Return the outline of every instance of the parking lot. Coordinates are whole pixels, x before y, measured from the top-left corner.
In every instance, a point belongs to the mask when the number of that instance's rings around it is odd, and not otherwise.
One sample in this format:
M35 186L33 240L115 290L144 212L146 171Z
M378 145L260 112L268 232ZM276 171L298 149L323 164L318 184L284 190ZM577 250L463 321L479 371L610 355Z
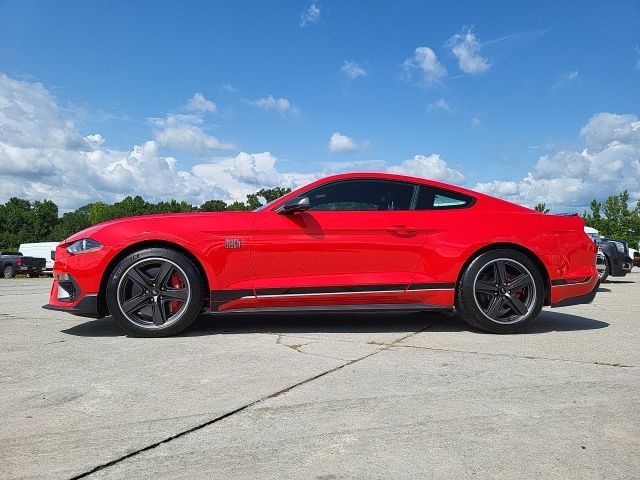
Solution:
M111 319L91 320L40 309L48 297L50 279L0 279L0 478L272 478L485 478L640 478L640 272L603 285L593 304L545 311L531 332L505 337L473 331L453 315L414 313L202 316L182 337L155 339L125 337Z

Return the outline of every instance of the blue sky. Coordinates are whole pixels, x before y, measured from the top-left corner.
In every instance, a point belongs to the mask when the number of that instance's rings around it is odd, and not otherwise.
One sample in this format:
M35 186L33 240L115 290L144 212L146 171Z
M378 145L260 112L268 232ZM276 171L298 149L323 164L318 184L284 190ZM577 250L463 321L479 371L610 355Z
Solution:
M41 112L41 117L56 116L59 122L73 122L72 135L100 134L102 140L90 148L106 152L101 174L145 142L154 141L153 157L175 158L174 169L202 177L193 167L236 157L243 151L250 155L268 152L276 159L272 170L249 169L233 178L243 184L215 180L215 169L204 176L211 190L191 191L184 196L195 201L212 195L243 196L250 186L286 183L298 184L325 172L358 169L388 169L452 180L524 203L547 198L560 209L578 208L594 190L584 171L553 187L547 182L542 190L520 184L532 172L535 181L564 178L576 161L558 157L556 176L538 170L541 155L555 158L563 152L581 154L586 147L596 156L613 140L631 146L622 160L626 169L635 169L640 141L635 126L640 107L640 2L470 2L462 4L411 1L397 2L296 1L264 2L4 2L0 3L0 72L5 75L4 94L16 104L41 94L55 102L53 111ZM52 196L45 175L19 167L15 156L1 157L14 179L20 177L20 189L11 193L35 196L32 181L43 184L39 194ZM192 149L171 128L184 123L219 142ZM113 187L118 176L94 183L96 199L111 200L129 192L123 186ZM581 182L574 199L550 195L549 188L576 188L576 178ZM427 161L412 166L402 163L419 155L430 159L435 153L446 166ZM31 133L53 128L41 119L25 126L20 127ZM424 69L415 49L427 47L434 57ZM628 184L608 180L599 193L606 194ZM179 195L177 189L150 192L150 199ZM91 196L66 197L59 200L70 208ZM25 149L5 129L4 144ZM204 102L198 109L187 106L197 91ZM328 141L335 132L345 136L331 151ZM594 138L609 130L609 140L595 147ZM46 93L26 91L39 83ZM255 181L244 177L253 174L266 177ZM50 176L57 164L42 170ZM605 160L590 158L588 166ZM624 139L614 132L628 130ZM6 120L15 110L4 112Z

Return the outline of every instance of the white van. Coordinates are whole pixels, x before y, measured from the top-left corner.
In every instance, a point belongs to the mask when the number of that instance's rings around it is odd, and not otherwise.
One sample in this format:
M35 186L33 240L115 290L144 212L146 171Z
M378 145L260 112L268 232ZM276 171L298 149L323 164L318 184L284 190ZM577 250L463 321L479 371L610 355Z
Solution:
M45 258L46 262L46 266L43 273L47 273L52 274L53 266L55 258L55 251L59 242L41 242L39 243L26 243L20 245L19 250L24 256L28 256L40 258Z

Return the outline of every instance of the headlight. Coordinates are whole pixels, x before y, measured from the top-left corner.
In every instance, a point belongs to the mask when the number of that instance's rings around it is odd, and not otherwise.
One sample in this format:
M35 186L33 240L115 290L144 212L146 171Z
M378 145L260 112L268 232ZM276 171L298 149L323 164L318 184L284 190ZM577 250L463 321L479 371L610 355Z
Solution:
M89 239L82 239L75 242L68 246L66 249L69 254L74 255L88 253L97 251L102 248L103 245L96 241L92 239L88 238Z
M618 251L622 253L624 253L624 245L620 242L614 242L616 241L612 242L615 244Z

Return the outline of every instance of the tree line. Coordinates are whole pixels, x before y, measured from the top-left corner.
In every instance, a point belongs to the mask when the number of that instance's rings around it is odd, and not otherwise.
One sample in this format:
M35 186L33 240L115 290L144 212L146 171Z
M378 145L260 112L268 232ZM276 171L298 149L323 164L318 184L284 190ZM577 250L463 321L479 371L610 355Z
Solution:
M598 230L601 235L611 239L617 239L626 241L631 247L637 249L640 239L640 201L637 202L634 208L629 208L629 192L626 190L616 195L612 195L608 197L602 202L593 199L590 204L590 211L583 214L582 217L586 225Z
M59 217L59 207L51 200L31 201L15 197L11 198L4 204L0 204L0 251L17 250L21 243L60 241L75 233L98 223L118 218L140 215L168 213L240 211L251 211L290 192L290 188L277 187L269 189L263 189L248 195L246 201L227 203L221 200L209 200L197 207L185 201L172 200L155 203L146 201L140 196L129 196L118 202L111 204L100 202L89 203Z
M64 213L60 218L58 206L50 200L31 201L14 197L4 204L0 204L0 250L16 250L21 243L52 241L60 241L74 233L95 224L112 219L137 215L165 213L237 211L248 211L253 210L290 192L289 188L276 187L269 189L262 189L253 194L249 194L244 202L237 201L229 203L219 200L209 200L197 207L185 201L174 200L156 203L148 202L139 196L129 196L118 202L111 204L96 202L82 206L73 211ZM592 199L589 212L584 212L582 217L586 225L595 228L608 238L626 240L633 248L637 247L640 236L640 200L633 208L629 208L629 194L626 190L616 195L611 195L601 202ZM533 207L538 211L548 214L549 210L543 202Z

